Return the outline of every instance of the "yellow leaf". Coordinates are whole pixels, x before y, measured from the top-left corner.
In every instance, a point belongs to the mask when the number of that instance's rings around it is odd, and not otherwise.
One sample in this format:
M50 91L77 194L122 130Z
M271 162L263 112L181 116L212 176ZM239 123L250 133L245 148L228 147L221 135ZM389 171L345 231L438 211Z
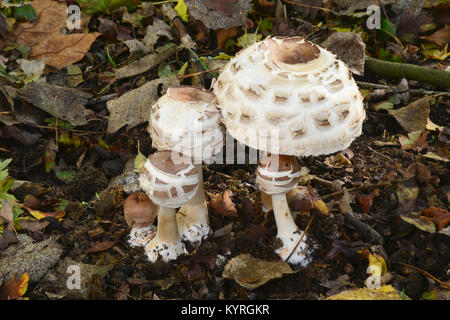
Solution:
M328 214L329 210L323 200L318 199L320 200L314 200L313 203L314 207L318 210L323 214Z
M174 9L179 17L185 22L188 22L189 16L188 12L188 8L186 4L185 4L183 0L178 0L177 4Z
M26 271L20 278L17 284L17 289L20 295L21 296L22 296L26 293L28 285L29 279L29 275Z

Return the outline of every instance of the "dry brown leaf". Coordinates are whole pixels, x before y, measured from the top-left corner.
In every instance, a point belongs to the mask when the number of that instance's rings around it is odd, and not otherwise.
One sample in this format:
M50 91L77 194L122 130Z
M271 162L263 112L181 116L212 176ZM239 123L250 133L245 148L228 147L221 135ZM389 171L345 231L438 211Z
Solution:
M446 210L441 208L435 207L431 207L424 209L422 213L423 216L427 217L436 224L438 231L439 231L446 227L450 222L450 213Z
M218 213L225 216L232 217L237 217L237 211L235 206L231 199L232 194L231 190L228 189L223 192L223 194L217 194L213 196L210 202L211 207Z
M226 265L223 272L223 277L235 280L240 285L248 289L252 290L264 284L272 279L283 277L283 274L288 274L295 273L286 262L278 261L266 261L255 258L249 254L241 254L233 258Z
M0 300L23 299L22 297L26 292L28 287L29 277L28 273L22 274L20 278L16 281L17 273L8 281L0 288Z
M375 198L375 197L379 196L379 189L374 189L370 194L362 196L357 195L357 199L362 208L364 213L367 214L369 211L373 203L373 201Z
M407 106L399 109L393 110L388 110L388 113L393 116L402 127L405 131L410 132L425 130L430 111L430 103L433 98L430 96L426 96L411 103Z
M116 242L114 241L101 241L103 242L99 242L91 243L91 247L89 248L87 252L89 253L92 252L96 252L105 251L109 249L114 246Z
M441 47L443 47L447 44L450 43L450 27L449 25L445 25L445 27L430 35L426 36L423 36L420 38L436 44Z
M16 28L12 34L16 37L16 41L27 44L31 47L30 57L34 59L45 58L46 64L60 69L70 64L77 62L82 59L95 40L102 33L80 33L64 35L60 32L66 27L67 19L67 7L66 3L52 0L33 0L32 5L36 11L38 18L36 23L26 22L20 23Z
M216 34L217 38L218 48L223 48L223 46L227 40L237 35L238 33L238 28L236 27L230 27L232 28L224 29L220 29L216 30Z

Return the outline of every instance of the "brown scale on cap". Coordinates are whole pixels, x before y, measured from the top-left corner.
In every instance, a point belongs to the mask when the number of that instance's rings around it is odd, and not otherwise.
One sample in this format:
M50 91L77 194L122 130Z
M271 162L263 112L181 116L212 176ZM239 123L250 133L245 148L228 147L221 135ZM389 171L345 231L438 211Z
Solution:
M180 154L177 155L177 163L172 162L172 151L165 150L163 151L157 152L151 155L149 159L154 166L164 172L168 174L175 175L181 171L187 169L191 164L191 160L187 157L183 156ZM197 174L195 168L186 174L186 176L191 176L189 175Z
M146 227L153 224L157 214L158 206L152 202L146 194L142 192L138 192L128 196L124 202L123 208L124 212L125 219L128 225L133 227L140 228Z
M283 63L292 65L297 64L304 64L309 62L318 58L320 54L320 49L315 45L311 43L307 42L300 42L303 38L298 37L283 39L281 40L283 41L282 45L270 38L267 42L267 48L264 44L265 49L269 50L271 57L274 61L278 61Z
M295 157L284 155L271 154L267 154L259 159L259 166L263 167L267 170L273 172L290 172L294 173L300 171L300 166L298 162Z
M200 102L198 101L209 103L215 103L216 99L213 94L205 90L199 89L192 87L177 87L173 88L169 88L167 93L171 98L175 100L184 102L193 101Z

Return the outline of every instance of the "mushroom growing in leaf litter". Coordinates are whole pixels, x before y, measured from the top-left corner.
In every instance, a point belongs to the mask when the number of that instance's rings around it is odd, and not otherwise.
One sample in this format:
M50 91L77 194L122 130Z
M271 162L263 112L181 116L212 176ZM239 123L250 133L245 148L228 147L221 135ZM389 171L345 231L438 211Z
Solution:
M242 50L227 64L215 83L213 92L216 96L222 112L223 122L231 136L240 142L252 148L270 153L270 164L276 155L297 156L313 156L329 154L346 149L356 137L360 136L365 113L361 95L349 69L332 53L300 37L268 37L264 41L258 42ZM295 264L304 264L305 260L301 258L306 248L302 245L296 245L297 252L284 254L283 249L278 250L283 259L289 258L288 262ZM269 165L270 170L265 167L264 160L257 169L262 183L261 172L281 175L286 178L290 169ZM294 160L284 157L278 160L278 164L289 163L296 168ZM285 197L283 191L274 198ZM288 207L282 209L290 214ZM279 235L284 234L284 230L279 230ZM289 178L294 180L291 172ZM273 203L274 208L280 204ZM261 184L263 191L266 187Z
M145 250L150 261L154 262L160 257L165 261L174 260L180 255L186 253L185 247L181 239L178 229L175 209L185 204L195 196L199 186L199 176L198 172L188 158L174 151L158 151L149 157L141 169L141 173L139 179L140 186L159 207L157 230L156 236L146 245Z
M156 228L153 224L158 212L158 206L152 202L146 194L142 192L138 192L130 195L125 199L123 207L125 219L128 225L132 227L128 241L132 247L139 246L143 246L155 236Z
M216 99L214 95L206 90L186 86L182 87L169 88L166 94L153 104L148 129L152 139L153 146L159 150L172 150L180 153L191 159L199 174L200 183L197 193L189 203L181 207L177 215L178 228L183 240L194 242L199 242L209 234L210 230L208 218L208 210L203 185L202 162L208 162L214 159L215 155L222 151L223 143L223 130L221 126L221 114L216 104Z

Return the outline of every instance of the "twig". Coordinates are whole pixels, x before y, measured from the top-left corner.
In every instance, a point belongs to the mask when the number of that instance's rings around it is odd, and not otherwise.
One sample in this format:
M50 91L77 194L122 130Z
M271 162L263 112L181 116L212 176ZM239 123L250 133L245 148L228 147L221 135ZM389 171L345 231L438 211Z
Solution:
M364 235L368 237L371 242L374 241L372 242L380 243L383 237L374 229L369 225L368 224L361 221L356 218L350 213L345 213L344 216L346 221L354 227Z
M286 261L288 261L292 255L296 250L299 245L307 232L308 231L311 224L315 215L313 214L308 222L308 223L303 233L295 246L288 256L285 260Z
M370 83L361 81L356 81L359 86L363 88L378 89L384 89L390 92L395 92L395 88L393 88L390 86L379 84ZM448 92L430 90L426 90L421 88L422 89L411 89L407 90L411 93L416 94L432 95L435 94L445 94Z
M346 191L350 192L373 188L387 186L391 185L391 183L389 182L380 182L380 183L364 185L348 189L344 190L342 190L319 197L323 200L339 196L343 195L345 192Z
M414 269L417 271L421 272L421 273L437 282L443 289L450 290L450 285L446 282L444 282L438 279L432 275L428 272L420 268L401 262L392 262L395 263L400 264L407 267Z
M198 72L185 75L180 75L176 76L180 79L183 79L200 75L206 73L210 73L211 71L215 71L220 69L222 67L218 67L216 68L210 69Z
M330 12L337 16L344 16L344 14L341 14L331 9L320 7L308 5L291 1L285 0L280 0L282 1L289 4L296 6L304 7L308 8L315 9L327 12Z

